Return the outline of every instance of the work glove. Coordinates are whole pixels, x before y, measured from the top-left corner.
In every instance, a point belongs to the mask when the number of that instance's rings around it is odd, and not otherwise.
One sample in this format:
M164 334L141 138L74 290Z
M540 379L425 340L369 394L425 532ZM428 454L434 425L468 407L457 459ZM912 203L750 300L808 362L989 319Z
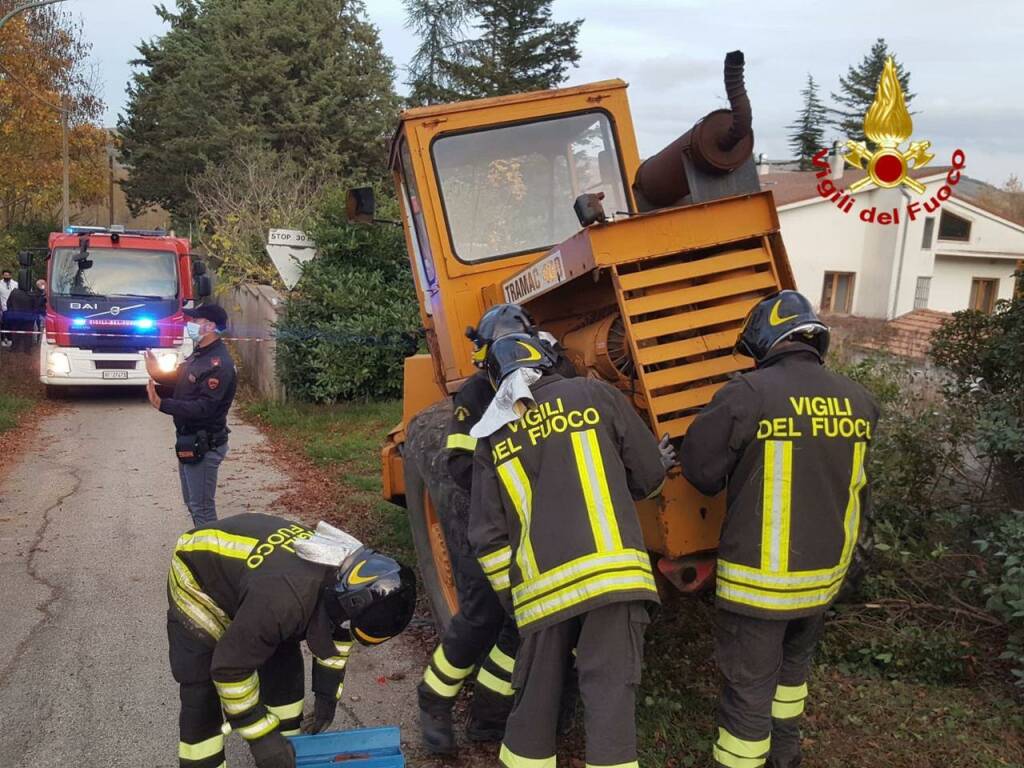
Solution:
M264 736L250 741L249 745L257 768L296 768L296 759L293 745L277 729Z
M675 448L671 445L668 433L665 433L657 446L661 455L661 461L663 468L667 471L678 464L678 460Z
M316 734L322 732L332 724L335 716L337 701L332 697L317 693L315 697L313 712L305 717L301 729L304 734Z

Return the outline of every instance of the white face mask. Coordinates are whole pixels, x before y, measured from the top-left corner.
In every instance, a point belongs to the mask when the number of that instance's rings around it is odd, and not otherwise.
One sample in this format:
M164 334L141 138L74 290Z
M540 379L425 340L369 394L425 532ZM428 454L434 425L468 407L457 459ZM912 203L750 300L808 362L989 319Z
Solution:
M202 336L199 323L188 322L185 327L186 333L193 342L198 342Z

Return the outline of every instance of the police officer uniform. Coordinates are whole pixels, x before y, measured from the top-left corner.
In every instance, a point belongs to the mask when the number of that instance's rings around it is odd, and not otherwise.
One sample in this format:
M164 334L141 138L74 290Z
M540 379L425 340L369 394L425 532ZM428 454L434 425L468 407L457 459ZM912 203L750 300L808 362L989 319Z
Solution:
M182 768L219 768L224 765L223 720L248 741L259 768L294 768L294 753L282 737L298 734L303 708L304 675L300 641L305 641L314 658L312 689L317 699L310 733L329 727L342 691L353 638L366 645L380 644L406 627L415 607L415 582L408 569L346 537L353 545L332 560L333 542L322 535L323 523L315 531L291 520L249 512L186 532L177 541L168 578L170 669L181 690L179 761ZM327 558L313 561L303 547L313 544L312 557L323 553L327 543Z
M603 382L548 373L530 387L536 404L524 416L480 440L475 452L469 535L483 569L506 609L515 617L522 639L513 674L515 701L500 754L502 765L555 768L557 721L565 676L573 651L585 713L587 766L636 766L635 697L640 680L644 631L649 620L645 604L659 601L634 502L657 493L666 476L655 437L620 392ZM496 340L491 353L496 361L507 344L530 344L527 336ZM544 356L539 349L528 358ZM537 365L519 360L525 368Z
M159 410L174 417L180 478L183 498L196 526L208 524L217 520L215 500L219 467L228 453L228 437L227 416L234 398L237 384L235 365L223 340L218 338L208 345L200 346L179 366L173 394L170 398L161 398ZM205 306L185 311L186 317L203 317L216 322L219 330L226 330L227 318L224 309L214 306Z
M714 752L716 765L731 768L756 768L767 762L776 768L792 768L800 763L799 723L808 693L807 673L821 633L824 613L837 596L851 565L868 496L865 465L879 410L862 386L823 367L829 334L805 298L794 291L786 291L757 305L749 317L737 349L755 358L757 370L738 376L721 389L689 428L682 449L682 469L688 480L706 495L716 494L727 486L727 512L721 534L717 565L715 654L723 679Z

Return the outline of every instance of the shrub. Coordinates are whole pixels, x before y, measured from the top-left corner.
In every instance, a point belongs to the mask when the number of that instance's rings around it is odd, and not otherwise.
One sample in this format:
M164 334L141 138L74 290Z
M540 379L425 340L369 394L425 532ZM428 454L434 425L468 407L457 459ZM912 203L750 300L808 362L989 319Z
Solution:
M1012 673L1018 686L1024 689L1024 511L1012 510L1003 516L975 542L979 550L988 557L988 573L970 572L968 581L980 585L986 598L986 608L1006 621L1010 628L1010 635L1002 658L1010 661L1013 666Z
M402 389L404 358L418 349L420 321L402 230L387 226L349 225L346 220L344 191L336 190L326 197L313 230L318 247L318 257L304 267L301 280L288 299L278 325L278 365L281 378L291 396L319 402L400 396Z

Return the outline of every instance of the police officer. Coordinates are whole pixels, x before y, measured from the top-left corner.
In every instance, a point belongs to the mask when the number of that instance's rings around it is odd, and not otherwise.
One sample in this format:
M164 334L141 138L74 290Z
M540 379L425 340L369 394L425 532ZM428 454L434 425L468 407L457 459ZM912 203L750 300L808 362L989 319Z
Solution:
M735 350L754 359L757 370L737 377L721 388L689 428L681 452L683 475L702 492L711 496L728 487L727 508L718 555L715 654L723 678L714 755L716 765L728 768L757 768L767 763L775 768L792 768L801 762L799 723L808 693L807 673L822 630L824 613L841 589L855 551L868 494L865 464L879 411L877 405L860 385L823 367L830 333L802 294L786 290L759 303L749 314Z
M460 690L479 664L467 731L468 738L473 741L500 741L513 700L511 678L519 638L515 623L502 607L472 551L457 551L468 547L466 530L451 530L456 521L448 519L459 600L459 611L453 618L433 655L418 689L421 729L425 747L434 754L451 754L456 750L452 722L452 708ZM446 443L448 469L455 483L468 494L471 488L473 456L477 441L468 434L489 406L495 392L484 368L488 348L497 338L516 333L536 334L533 318L521 307L514 304L501 304L490 308L481 318L476 328L467 329L467 337L474 343L473 362L481 371L468 379L454 397L452 418ZM575 370L568 360L558 355L558 368L565 376L576 376ZM544 342L554 351L553 342Z
M149 401L160 411L173 416L176 432L176 447L183 498L196 526L212 523L217 519L215 499L219 466L228 452L228 437L227 416L236 392L236 373L234 363L220 335L227 327L227 314L223 308L213 305L205 305L183 311L187 319L186 332L195 344L194 352L177 369L172 398L160 398L156 392L155 381L167 378L159 369L153 351L147 352L146 363L151 378L147 386Z
M512 678L516 694L499 757L505 767L555 768L556 730L565 674L574 650L586 732L586 763L591 766L636 766L635 696L640 680L644 631L649 621L646 604L659 601L634 502L658 493L667 472L657 440L627 399L611 385L591 378L566 379L554 372L555 360L551 350L528 335L510 335L493 342L487 356L488 373L498 389L494 403L473 431L480 439L475 455L469 534L483 568L506 609L514 615L522 638Z
M353 641L375 646L400 633L407 626L415 607L415 580L410 570L390 558L367 548L343 532L321 522L314 531L295 521L250 512L184 533L177 542L168 579L169 609L167 623L171 671L181 690L179 761L181 768L219 768L225 765L223 719L247 741L258 768L295 768L295 753L285 737L299 733L303 710L304 674L300 643L304 639L314 658L312 684L316 705L301 730L316 734L331 725L344 684L345 670Z

